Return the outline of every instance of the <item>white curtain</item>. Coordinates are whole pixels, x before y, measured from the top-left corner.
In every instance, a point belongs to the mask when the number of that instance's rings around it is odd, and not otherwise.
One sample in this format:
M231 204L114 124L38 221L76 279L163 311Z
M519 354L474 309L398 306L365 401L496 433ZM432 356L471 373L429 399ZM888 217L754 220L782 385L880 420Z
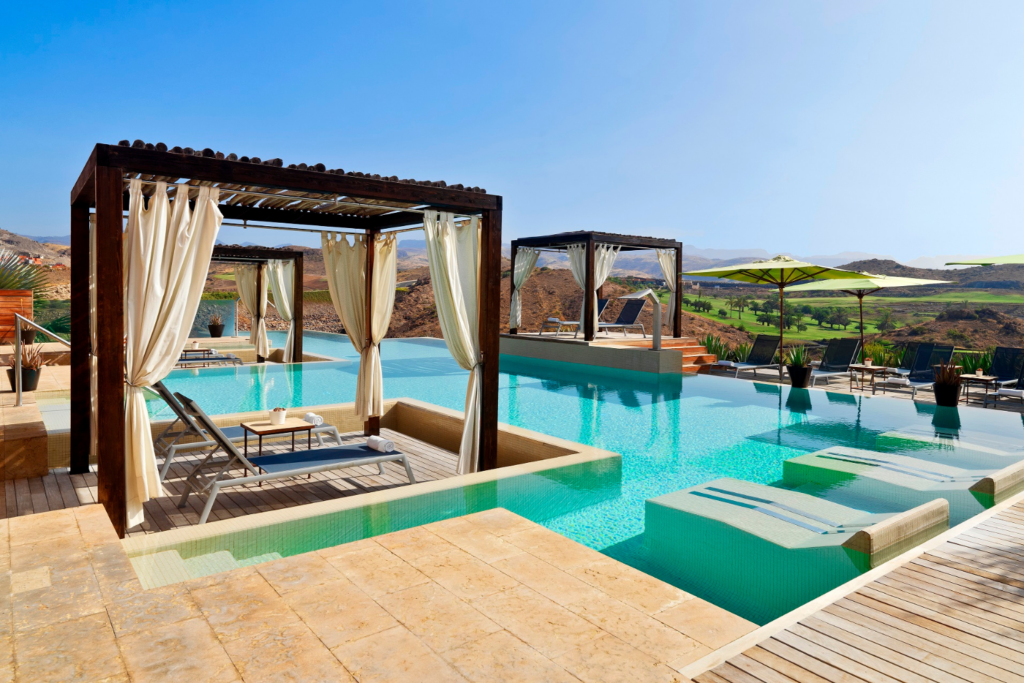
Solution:
M235 278L237 291L244 304L252 317L252 322L250 326L250 342L256 349L257 355L266 358L269 354L269 343L266 331L265 320L267 304L267 294L268 280L265 269L260 289L257 293L257 272L265 266L261 264L240 264L235 267ZM255 323L258 316L258 324Z
M589 295L592 299L593 323L593 328L595 332L599 329L598 318L597 291L604 283L611 272L620 249L619 245L599 244L595 246L594 288L590 293L586 293L586 244L574 244L567 248L570 266L574 279L584 292L584 297ZM581 303L581 311L578 319L582 327L584 321L585 297Z
M510 328L518 328L521 324L521 304L520 289L532 272L538 259L539 253L535 248L526 247L518 249L512 273L512 284L514 288L511 296L510 307Z
M294 260L288 259L268 260L266 274L278 313L283 320L289 324L288 333L283 355L284 362L292 362L296 330L295 326L293 306L294 300Z
M365 236L355 236L351 245L345 235L322 232L322 245L329 290L337 313L353 346L360 354L355 407L357 417L365 421L368 417L381 415L383 408L383 382L379 345L388 330L393 309L397 276L397 243L394 235L379 235L375 241L372 280L372 329L367 331L366 274L367 240Z
M675 249L657 249L656 253L661 270L666 281L666 284L671 293L669 300L668 309L667 324L671 335L671 330L674 330L674 323L678 309L677 295L676 287L677 281Z
M477 472L479 460L479 440L482 403L478 309L479 267L479 221L476 217L457 225L451 213L428 211L423 218L431 279L441 330L449 351L460 366L470 372L465 407L464 429L459 453L458 474Z
M165 183L158 183L147 210L144 206L141 181L133 179L130 184L130 203L128 222L124 237L124 300L126 380L127 388L125 421L127 525L131 527L143 522L143 504L161 490L155 460L149 418L143 389L165 378L177 362L197 312L215 242L222 220L218 205L219 189L201 187L192 213L186 200L188 187L179 184L176 196L183 199L169 202Z

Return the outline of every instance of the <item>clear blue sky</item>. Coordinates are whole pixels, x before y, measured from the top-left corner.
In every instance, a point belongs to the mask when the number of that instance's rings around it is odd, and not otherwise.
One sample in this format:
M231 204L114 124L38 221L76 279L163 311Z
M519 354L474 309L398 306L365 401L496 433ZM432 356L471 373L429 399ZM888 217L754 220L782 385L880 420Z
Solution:
M140 139L384 174L478 185L505 196L505 238L572 229L597 229L676 237L701 247L753 247L806 254L859 250L910 258L934 253L1024 253L1024 3L1020 2L549 2L381 3L125 3L94 10L95 3L11 3L0 28L0 228L32 234L67 234L69 191L94 142ZM250 231L242 239L283 243L285 234Z

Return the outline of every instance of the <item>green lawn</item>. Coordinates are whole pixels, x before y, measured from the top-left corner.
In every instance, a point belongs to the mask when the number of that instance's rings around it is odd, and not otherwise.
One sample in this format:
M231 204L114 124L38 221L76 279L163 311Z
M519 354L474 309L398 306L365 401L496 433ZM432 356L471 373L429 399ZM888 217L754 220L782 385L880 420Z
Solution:
M235 273L223 273L221 274L215 274L211 276L216 279L222 280L235 281Z

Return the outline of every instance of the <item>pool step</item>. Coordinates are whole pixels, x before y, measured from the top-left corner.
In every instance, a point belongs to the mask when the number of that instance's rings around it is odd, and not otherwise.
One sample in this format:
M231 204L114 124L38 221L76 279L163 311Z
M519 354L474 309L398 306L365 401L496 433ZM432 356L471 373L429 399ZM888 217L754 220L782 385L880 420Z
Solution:
M237 560L238 564L243 567L270 561L282 559L282 555L278 551L255 556L248 558Z
M176 550L168 550L129 558L144 589L151 589L188 580L193 577L184 561Z
M242 565L236 561L232 554L227 550L201 555L195 556L183 561L191 576L196 577L204 576L240 568Z

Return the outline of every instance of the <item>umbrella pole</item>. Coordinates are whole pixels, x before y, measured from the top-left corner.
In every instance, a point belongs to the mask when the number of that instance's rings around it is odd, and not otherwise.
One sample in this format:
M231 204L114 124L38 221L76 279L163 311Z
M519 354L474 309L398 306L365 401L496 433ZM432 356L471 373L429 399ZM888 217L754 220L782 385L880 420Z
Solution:
M780 358L779 369L779 383L782 384L784 379L783 372L783 366L785 361L784 350L784 287L780 283L779 288L780 300L779 305L780 327L780 337L779 354Z
M864 336L863 298L864 294L863 293L858 293L860 316L860 351L861 363L865 359Z

